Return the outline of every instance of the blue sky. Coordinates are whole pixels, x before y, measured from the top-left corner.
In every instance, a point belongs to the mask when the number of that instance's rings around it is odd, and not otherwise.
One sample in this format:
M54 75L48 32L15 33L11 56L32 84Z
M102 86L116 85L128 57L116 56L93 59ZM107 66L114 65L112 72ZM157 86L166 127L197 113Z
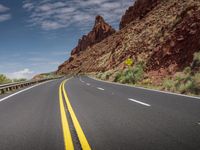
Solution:
M22 78L20 77L30 78L36 74L46 72L54 71L57 69L58 65L68 59L70 52L76 45L79 38L84 34L90 31L93 25L95 16L98 15L102 15L106 21L116 28L118 28L119 22L122 15L129 6L133 4L133 0L58 0L0 0L0 73L5 74L11 78Z

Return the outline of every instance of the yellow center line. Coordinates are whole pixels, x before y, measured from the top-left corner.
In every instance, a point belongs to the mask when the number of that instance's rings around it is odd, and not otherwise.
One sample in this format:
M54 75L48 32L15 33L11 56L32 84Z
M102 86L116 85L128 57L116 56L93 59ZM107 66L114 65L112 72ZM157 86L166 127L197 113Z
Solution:
M59 88L59 98L60 106L61 120L63 131L64 142L65 146L65 150L74 150L74 148L71 135L68 122L67 119L67 118L63 102L62 89L63 82L62 82Z
M81 146L83 150L91 150L90 146L82 129L76 116L71 105L66 92L65 87L66 86L64 86L67 80L66 79L62 85L62 88L64 95L65 100L67 104L68 109L71 116L72 120L73 123L79 139Z

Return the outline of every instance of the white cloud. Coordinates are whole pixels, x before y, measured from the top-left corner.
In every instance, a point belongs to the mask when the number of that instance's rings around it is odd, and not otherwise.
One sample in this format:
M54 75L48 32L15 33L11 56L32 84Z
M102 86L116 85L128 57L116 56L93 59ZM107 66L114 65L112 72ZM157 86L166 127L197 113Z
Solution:
M27 10L30 14L28 23L29 22L32 26L38 26L43 29L46 30L54 30L71 26L75 26L80 28L84 30L89 28L93 24L95 16L98 15L102 15L110 24L114 25L118 25L121 17L127 8L131 5L132 5L134 0L79 0L75 0L61 1L51 0L33 1L29 0L29 1L25 0L27 1L24 1L23 8Z
M27 2L27 4L26 2L23 6L23 8L29 10L27 11L31 11L34 7L32 3Z
M24 69L16 72L10 73L5 74L10 78L13 79L19 79L23 78L30 79L34 76L34 72L27 68Z
M9 8L1 4L0 5L0 13L5 12L9 10Z
M9 14L0 14L0 22L2 22L10 19L11 17L11 15Z
M27 61L29 61L32 67L33 66L47 66L56 67L62 63L62 59L61 61L55 60L55 56L59 57L61 56L65 56L69 55L69 52L65 51L58 51L54 52L49 52L49 56L50 55L53 57L51 58L39 57L39 56L28 58Z
M0 5L0 22L3 22L7 20L11 19L11 14L7 12L11 9L1 4Z

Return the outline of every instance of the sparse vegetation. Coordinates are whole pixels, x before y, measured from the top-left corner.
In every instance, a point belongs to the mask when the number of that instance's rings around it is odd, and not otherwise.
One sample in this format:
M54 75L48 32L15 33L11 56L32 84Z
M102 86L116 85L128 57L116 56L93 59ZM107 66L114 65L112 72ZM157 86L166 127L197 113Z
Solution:
M4 84L12 82L12 80L11 80L4 75L2 74L0 74L0 84Z
M103 73L101 72L97 74L97 78L101 79L102 80L108 80L109 78L112 74L110 71L108 71Z
M10 79L4 75L2 74L0 74L0 84L5 84L15 82L22 82L28 80L23 78L19 79Z
M27 79L23 78L19 79L14 79L11 81L16 82L20 82L27 81Z
M195 52L197 53L194 53L193 61L191 66L192 68L199 67L200 67L200 52Z
M192 65L195 65L195 67L200 65L200 52L194 54L194 58L192 63L191 66L185 68L182 72L178 72L173 76L165 78L161 83L161 85L154 85L150 78L146 77L144 73L145 64L141 61L142 62L137 63L132 67L128 66L125 70L121 70L112 74L112 73L108 71L103 73L100 73L96 76L100 79L104 80L108 80L111 76L114 77L114 82L118 82L124 84L133 84L137 86L141 86L143 87L156 89L174 92L184 94L195 95L199 95L200 93L200 72L197 68L197 71L194 71Z
M185 74L181 77L177 77L174 79L166 79L163 84L163 89L166 90L174 92L177 92L183 94L200 94L200 73L199 73L192 76L188 74Z
M174 77L165 79L162 86L162 89L173 92L177 92L182 94L186 94L199 95L200 93L200 74L199 70L195 71L193 70L194 68L199 66L200 64L200 52L198 52L194 54L193 63L192 61L191 67L186 67L182 72L176 73Z
M118 82L126 84L136 84L137 82L142 80L143 79L144 71L144 63L140 62L138 63L132 67L129 67L123 71L119 71L116 75L114 81L114 82Z
M34 79L40 80L41 79L45 79L58 77L60 75L57 75L53 72L49 72L51 73L46 73L40 74L35 76ZM74 75L75 75L75 74L74 73Z

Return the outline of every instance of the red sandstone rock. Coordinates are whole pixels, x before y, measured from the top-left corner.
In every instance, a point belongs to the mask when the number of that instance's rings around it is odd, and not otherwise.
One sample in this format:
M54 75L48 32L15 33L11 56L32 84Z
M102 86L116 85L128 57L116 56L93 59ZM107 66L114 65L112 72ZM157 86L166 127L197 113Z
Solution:
M124 28L127 25L133 21L137 19L141 19L142 18L156 6L160 0L137 0L133 6L129 7L125 14L122 18L120 24L120 29Z
M88 33L88 35L84 35L79 41L77 47L74 48L71 53L72 55L77 54L81 51L83 51L88 47L100 42L101 41L107 37L113 34L114 32L115 34L115 30L108 24L104 21L103 17L99 16L96 16L96 18L94 26L91 32Z

